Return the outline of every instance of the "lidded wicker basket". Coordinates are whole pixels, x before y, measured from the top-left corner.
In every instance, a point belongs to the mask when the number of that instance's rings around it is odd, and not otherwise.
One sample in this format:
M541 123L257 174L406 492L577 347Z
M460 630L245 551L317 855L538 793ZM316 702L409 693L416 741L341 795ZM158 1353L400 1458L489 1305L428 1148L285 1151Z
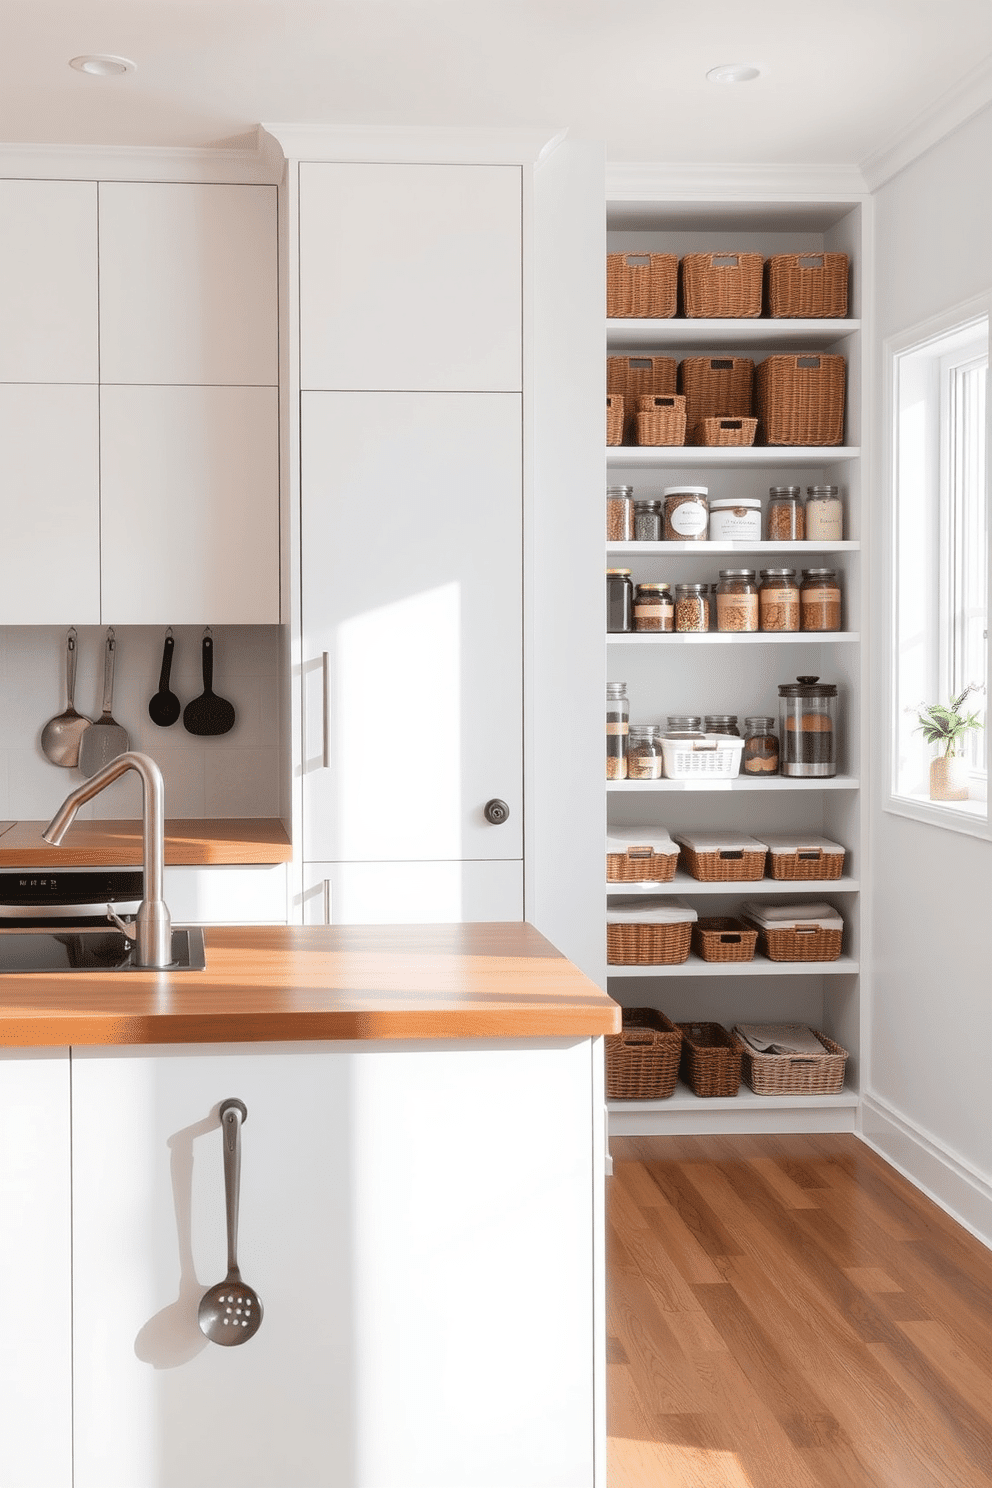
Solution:
M685 865L691 875L701 882L727 882L756 881L764 876L767 851L765 843L747 834L735 831L696 830L690 833L675 833L675 840L679 843Z
M680 849L665 829L656 827L612 827L607 834L606 877L608 883L668 883L674 880Z
M679 898L645 898L611 899L607 910L607 959L609 965L672 965L685 963L689 956L692 924L697 918L697 911Z
M763 834L769 850L767 872L772 879L786 881L821 881L836 880L842 877L846 854L843 846L819 834L803 834L784 832L769 832Z
M838 960L841 954L843 937L843 919L833 907L826 903L792 904L750 902L742 906L741 915L758 930L759 948L770 960L778 962L828 962Z

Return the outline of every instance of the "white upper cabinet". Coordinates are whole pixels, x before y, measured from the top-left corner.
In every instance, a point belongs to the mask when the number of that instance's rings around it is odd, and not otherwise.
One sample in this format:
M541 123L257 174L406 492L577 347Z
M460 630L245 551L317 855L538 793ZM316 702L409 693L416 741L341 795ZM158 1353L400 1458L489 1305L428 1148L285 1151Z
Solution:
M352 164L304 162L300 168L300 259L301 387L314 390L519 391L521 387L521 171L519 167L422 164Z
M277 388L115 386L101 388L102 621L113 624L277 624L279 617L278 445Z
M273 385L278 382L276 189L271 186L113 182L100 184L100 303L101 379L103 383Z
M0 180L0 382L33 382L96 383L98 375L97 250L97 187L92 182Z

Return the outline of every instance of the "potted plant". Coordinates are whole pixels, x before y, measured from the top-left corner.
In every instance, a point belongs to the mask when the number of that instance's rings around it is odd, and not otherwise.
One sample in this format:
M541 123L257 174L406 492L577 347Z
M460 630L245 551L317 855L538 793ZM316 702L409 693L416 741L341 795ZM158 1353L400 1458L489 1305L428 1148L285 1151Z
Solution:
M941 746L942 753L931 759L929 781L930 799L940 801L955 801L968 799L968 764L960 750L961 741L966 731L982 729L984 724L975 713L965 715L960 710L968 695L977 689L975 683L970 685L948 705L936 704L920 704L918 712L918 729L923 732L928 744Z

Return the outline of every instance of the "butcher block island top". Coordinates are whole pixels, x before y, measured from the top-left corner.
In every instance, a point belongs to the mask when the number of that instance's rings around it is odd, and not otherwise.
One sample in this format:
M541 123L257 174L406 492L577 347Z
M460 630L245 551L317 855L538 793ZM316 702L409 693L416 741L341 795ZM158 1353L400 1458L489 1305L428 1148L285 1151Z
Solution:
M63 844L57 848L43 841L42 834L48 823L41 821L0 822L0 868L140 867L142 862L142 824L140 820L76 819ZM291 842L280 820L269 818L211 818L207 819L167 819L165 823L165 864L171 866L274 864L291 861Z
M445 925L310 927L213 927L205 929L206 970L197 972L133 971L0 976L0 1046L130 1045L339 1040L586 1037L620 1032L620 1008L528 923L486 923Z

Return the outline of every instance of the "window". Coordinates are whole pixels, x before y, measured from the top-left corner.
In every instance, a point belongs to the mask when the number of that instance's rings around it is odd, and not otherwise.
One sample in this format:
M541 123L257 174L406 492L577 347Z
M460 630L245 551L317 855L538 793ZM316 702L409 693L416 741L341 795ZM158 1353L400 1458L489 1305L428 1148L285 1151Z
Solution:
M887 344L890 377L893 564L892 747L888 806L894 810L988 836L987 770L988 746L986 729L966 731L958 745L965 762L955 783L934 788L953 799L932 799L930 761L942 750L928 743L917 725L921 706L948 704L966 694L959 711L984 721L986 712L989 543L987 467L989 324L988 304L960 311Z

